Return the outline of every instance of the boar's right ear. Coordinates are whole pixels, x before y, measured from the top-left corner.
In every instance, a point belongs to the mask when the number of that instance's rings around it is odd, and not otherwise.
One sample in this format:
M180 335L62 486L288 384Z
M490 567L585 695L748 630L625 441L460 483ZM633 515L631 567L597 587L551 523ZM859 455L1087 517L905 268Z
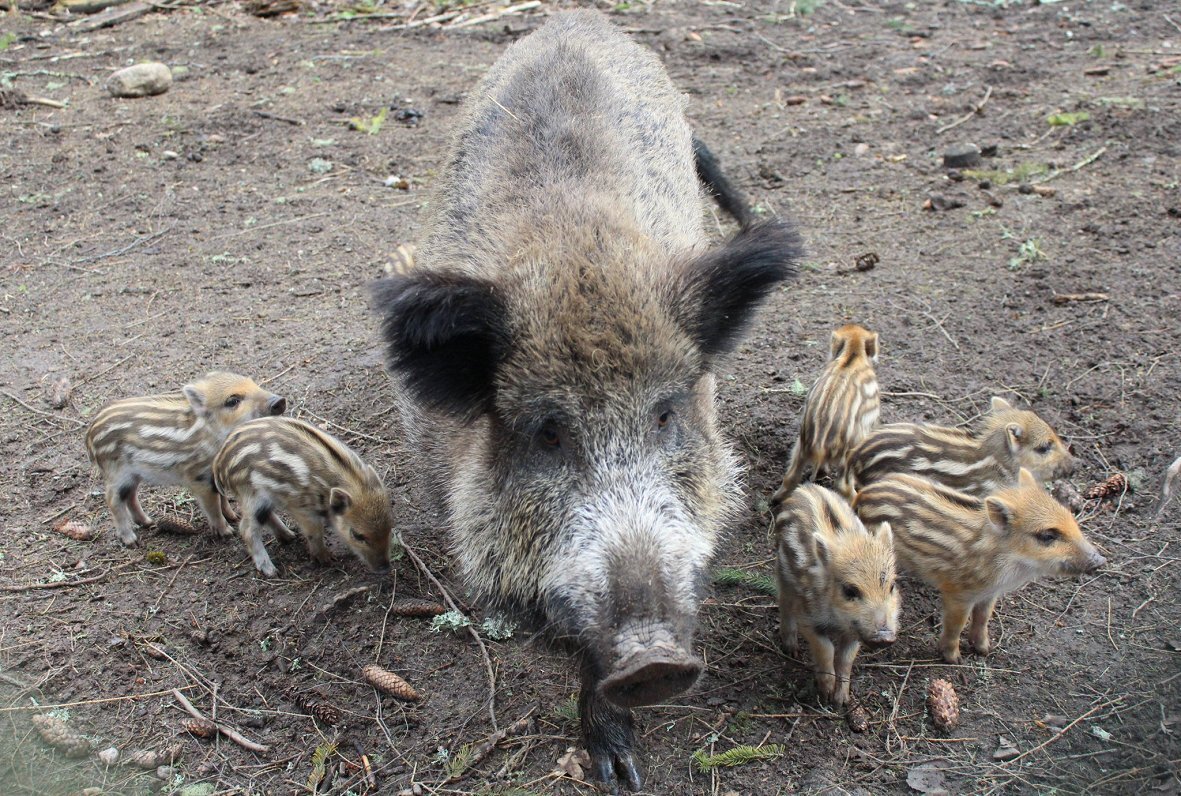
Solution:
M507 337L506 308L491 283L460 274L414 273L377 282L373 290L376 306L384 314L383 333L388 346L389 369L403 377L407 386L417 399L429 406L469 420L487 409L493 397L495 373L505 352Z
M991 413L996 414L1003 412L1012 410L1013 408L1009 402L1003 398L998 396L993 396L990 400L990 409Z
M706 357L728 354L734 349L745 332L757 306L779 283L795 276L797 264L803 253L801 238L790 224L778 220L763 223L744 229L722 245L695 259L685 269L676 308L681 323L692 336Z

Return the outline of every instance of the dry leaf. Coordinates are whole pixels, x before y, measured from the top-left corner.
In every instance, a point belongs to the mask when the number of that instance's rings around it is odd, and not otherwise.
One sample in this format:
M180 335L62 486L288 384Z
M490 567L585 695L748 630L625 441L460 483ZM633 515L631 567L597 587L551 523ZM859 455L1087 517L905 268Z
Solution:
M577 781L585 781L585 770L590 768L590 761L589 754L584 750L569 746L564 754L558 758L556 771Z
M907 783L910 788L921 793L946 796L949 792L946 786L944 770L947 761L943 759L936 759L912 767L907 774Z

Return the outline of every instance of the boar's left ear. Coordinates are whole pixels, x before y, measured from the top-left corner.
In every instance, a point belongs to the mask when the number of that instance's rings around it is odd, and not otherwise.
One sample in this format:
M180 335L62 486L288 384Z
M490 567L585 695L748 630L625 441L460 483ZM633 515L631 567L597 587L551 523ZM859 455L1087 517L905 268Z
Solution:
M750 322L755 309L777 284L795 276L797 263L803 254L801 238L790 224L778 220L759 224L741 231L725 243L690 262L683 273L677 310L682 324L693 337L706 357L728 354L736 347Z
M493 396L495 374L506 349L506 312L503 302L491 284L476 278L460 274L414 273L377 282L373 291L377 309L384 314L383 331L387 343L390 369L403 377L408 388L420 402L469 420L487 409Z

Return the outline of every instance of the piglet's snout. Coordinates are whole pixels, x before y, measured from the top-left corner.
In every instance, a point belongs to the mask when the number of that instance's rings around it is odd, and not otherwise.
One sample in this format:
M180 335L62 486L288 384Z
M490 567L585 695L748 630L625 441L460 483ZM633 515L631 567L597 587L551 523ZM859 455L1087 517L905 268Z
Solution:
M274 396L268 401L267 408L268 414L272 416L279 416L285 414L287 405L286 399L280 396Z

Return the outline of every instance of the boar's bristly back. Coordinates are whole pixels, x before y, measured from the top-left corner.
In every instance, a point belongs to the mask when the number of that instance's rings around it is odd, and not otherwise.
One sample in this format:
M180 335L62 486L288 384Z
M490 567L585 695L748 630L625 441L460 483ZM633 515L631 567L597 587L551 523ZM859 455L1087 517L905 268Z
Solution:
M795 276L803 251L801 238L791 225L776 219L746 228L720 246L707 252L690 263L683 274L682 295L674 299L681 303L683 323L705 356L710 357L727 354L735 348L745 332L757 307L776 285Z
M391 370L403 377L408 388L422 404L468 419L488 408L493 396L493 383L498 363L503 358L507 338L506 307L491 284L466 275L418 272L379 281L373 289L377 309L384 314L383 327Z

